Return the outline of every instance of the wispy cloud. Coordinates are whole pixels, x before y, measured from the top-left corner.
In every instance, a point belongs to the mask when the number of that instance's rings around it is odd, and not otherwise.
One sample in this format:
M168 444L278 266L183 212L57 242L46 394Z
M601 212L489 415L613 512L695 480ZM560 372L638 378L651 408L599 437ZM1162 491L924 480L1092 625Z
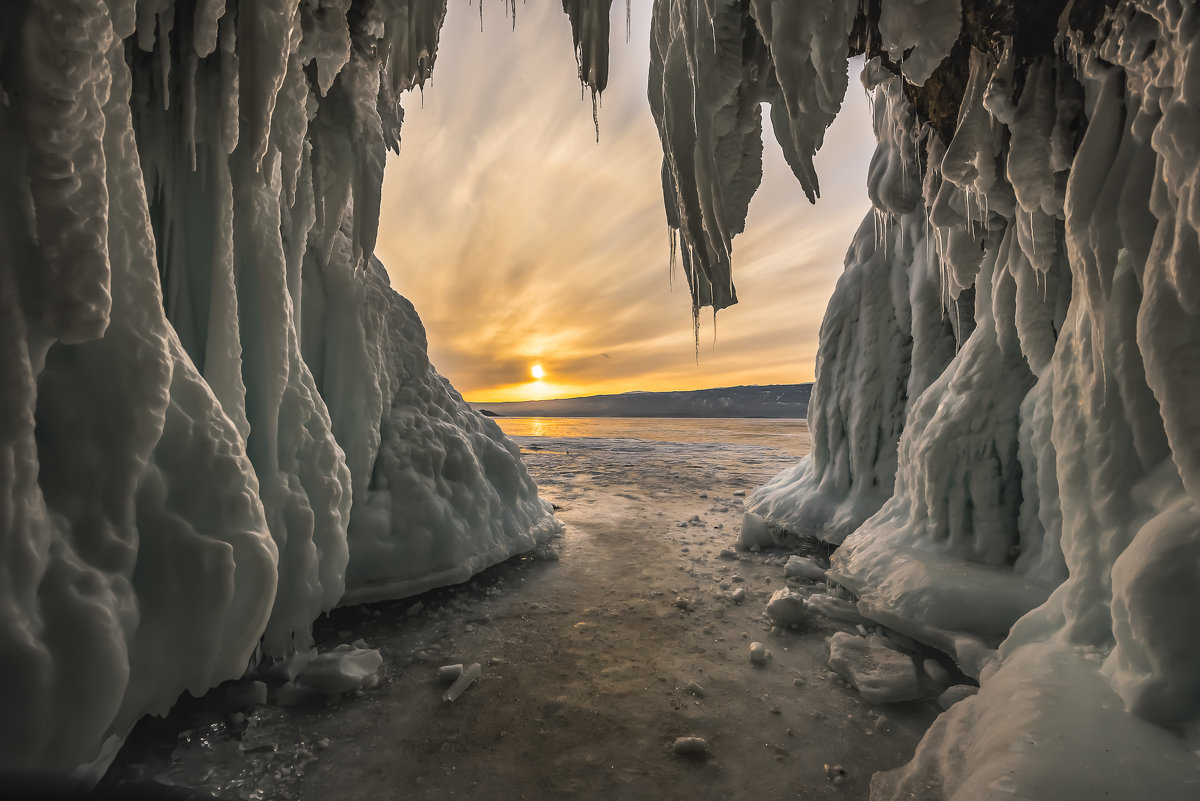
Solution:
M433 362L468 398L483 400L810 380L818 325L852 233L866 209L865 171L872 145L865 103L855 88L820 163L825 200L810 208L773 142L768 142L767 178L752 206L746 233L735 241L735 275L742 304L720 313L715 347L710 322L703 326L697 365L686 286L669 282L667 233L659 178L661 151L645 98L650 2L635 2L634 38L624 43L624 4L614 4L612 74L600 114L600 144L596 144L589 98L581 99L567 20L555 3L520 4L517 31L512 31L496 3L485 8L485 31L480 33L476 8L452 0L433 84L425 89L424 103L409 97L401 154L389 160L378 254L390 271L394 287L412 300L426 325ZM546 368L546 381L533 383L528 369L537 362Z

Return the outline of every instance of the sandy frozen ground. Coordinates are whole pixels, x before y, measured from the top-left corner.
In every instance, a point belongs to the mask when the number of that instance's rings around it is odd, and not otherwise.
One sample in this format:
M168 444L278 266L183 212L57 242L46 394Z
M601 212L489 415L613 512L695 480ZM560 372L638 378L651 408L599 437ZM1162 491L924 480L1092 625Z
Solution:
M143 723L111 773L109 781L155 778L233 798L370 799L745 799L866 798L870 773L905 762L936 710L926 701L873 708L826 669L826 637L845 626L819 619L805 632L773 632L762 611L772 592L785 586L781 554L721 554L733 543L742 510L737 491L748 491L793 461L796 455L742 431L734 445L581 437L519 438L531 470L567 528L551 554L515 559L465 584L404 601L340 610L320 624L317 636L322 649L361 638L384 654L383 684L361 696L284 708L271 705L233 713L219 690L162 720ZM436 674L441 664L481 662L483 675L459 700L445 704ZM709 754L699 759L675 756L670 745L683 735L706 738ZM748 651L753 640L765 643L773 655L765 667L752 666ZM835 783L825 765L842 767L846 775ZM739 587L746 591L740 604L726 596Z

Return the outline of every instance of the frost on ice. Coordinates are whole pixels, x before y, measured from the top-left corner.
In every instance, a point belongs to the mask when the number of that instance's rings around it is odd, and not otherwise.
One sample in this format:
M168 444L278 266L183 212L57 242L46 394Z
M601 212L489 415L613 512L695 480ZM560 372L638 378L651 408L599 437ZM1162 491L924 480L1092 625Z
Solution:
M392 291L373 253L386 148L399 146L400 94L430 76L445 0L273 0L238 4L77 0L71 3L6 4L0 14L0 239L5 267L0 271L0 654L0 767L56 771L103 764L138 717L167 710L184 689L197 693L244 672L255 652L277 657L309 648L312 619L339 602L402 596L460 579L549 537L557 526L511 444L494 424L473 413L428 363L423 329L412 307Z
M812 535L839 546L827 578L855 595L859 613L956 657L962 670L983 680L979 695L957 702L935 723L910 764L874 780L872 798L1094 798L1103 791L1121 797L1190 798L1200 793L1200 639L1192 614L1200 598L1200 426L1195 413L1200 361L1200 122L1197 109L1200 8L1177 0L1035 4L886 0L860 8L859 2L708 4L658 0L650 91L664 146L664 192L689 273L707 277L692 294L697 307L733 302L729 243L741 224L745 188L756 183L756 117L738 114L740 97L771 101L777 135L806 190L816 184L794 160L802 142L818 147L849 53L866 53L863 83L872 96L878 147L868 174L872 209L855 237L824 321L809 417L813 453L750 497L743 546ZM816 94L796 103L795 86Z

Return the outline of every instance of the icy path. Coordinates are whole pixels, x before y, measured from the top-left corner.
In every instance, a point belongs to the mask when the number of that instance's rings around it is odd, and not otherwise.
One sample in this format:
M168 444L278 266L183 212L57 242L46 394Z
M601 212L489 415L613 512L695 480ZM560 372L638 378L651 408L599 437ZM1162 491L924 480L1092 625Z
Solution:
M588 438L520 438L531 470L568 530L554 545L561 559L515 559L461 586L406 601L338 611L317 633L322 649L361 638L384 653L384 683L363 696L311 707L258 707L242 733L220 721L212 699L141 730L122 758L119 774L168 778L233 798L594 799L866 798L869 775L905 762L934 713L926 703L873 709L826 670L826 638L838 628L824 621L805 633L772 634L761 612L773 591L785 586L779 555L720 555L734 540L742 502L733 492L752 489L796 457L762 445L721 446ZM441 664L481 662L483 675L459 700L444 704L436 674ZM670 745L684 735L708 740L706 760L674 756ZM765 668L750 665L750 642L763 641L773 654ZM825 764L842 766L848 774L836 784L828 777ZM740 604L725 595L739 587L746 591Z

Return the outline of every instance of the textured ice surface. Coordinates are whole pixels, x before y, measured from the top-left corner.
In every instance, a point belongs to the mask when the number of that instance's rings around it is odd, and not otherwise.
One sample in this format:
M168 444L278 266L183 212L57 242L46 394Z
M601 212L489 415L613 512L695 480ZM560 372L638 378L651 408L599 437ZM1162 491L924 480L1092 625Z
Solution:
M311 645L310 624L319 613L344 600L404 595L455 580L543 541L556 527L516 452L496 426L473 413L428 363L423 329L410 305L392 291L373 256L385 149L399 144L399 94L429 77L445 0L293 2L197 3L83 0L5 6L0 32L4 85L0 90L0 239L5 267L0 273L0 656L0 767L56 771L104 762L138 716L167 710L184 689L196 693L243 673L256 653L280 656Z

